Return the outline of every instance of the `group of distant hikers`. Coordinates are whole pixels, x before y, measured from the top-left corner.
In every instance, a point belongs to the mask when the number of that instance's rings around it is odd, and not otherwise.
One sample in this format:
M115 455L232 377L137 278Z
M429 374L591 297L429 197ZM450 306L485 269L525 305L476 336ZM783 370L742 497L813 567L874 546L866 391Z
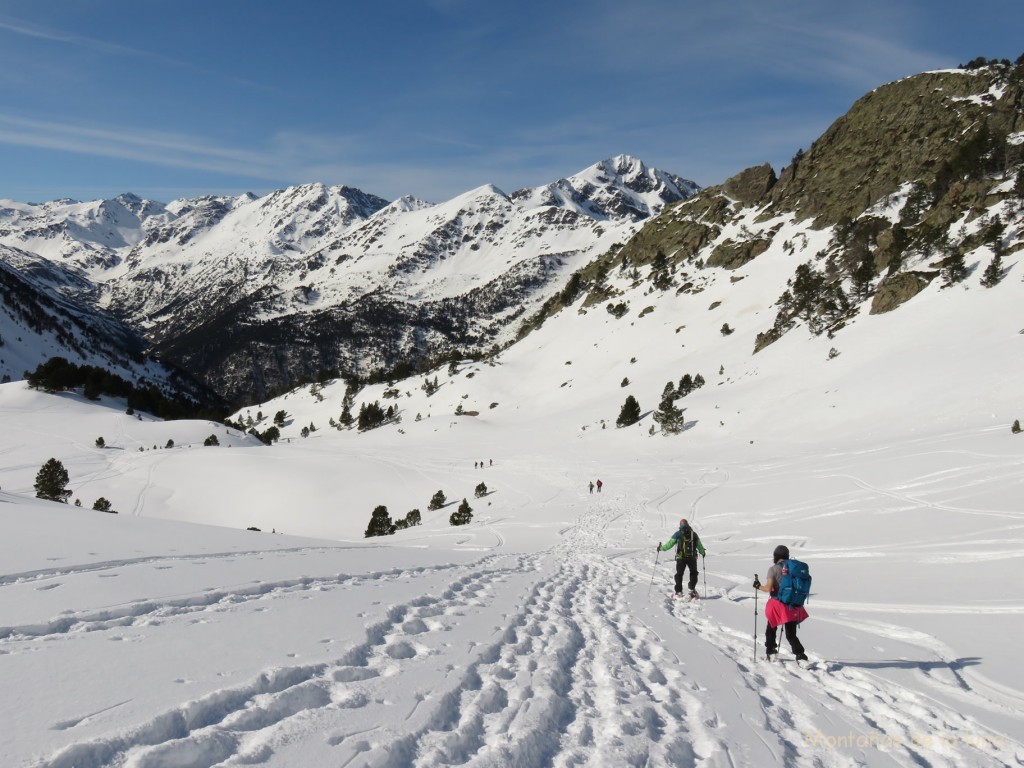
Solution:
M756 639L756 599L758 592L766 592L770 594L765 609L767 624L765 635L766 658L770 661L778 652L777 629L783 625L786 638L797 660L805 662L808 658L803 645L797 636L797 626L809 616L803 604L808 597L811 581L807 564L791 558L788 547L779 544L773 551L773 561L763 584L755 573L753 584L755 591L755 643ZM698 535L684 517L668 540L657 545L657 553L675 550L676 569L674 577L675 590L672 599L679 599L683 592L682 585L685 572L689 569L688 596L690 600L699 598L696 588L698 581L697 554L704 558L706 550Z
M589 484L589 490L592 495L596 486L596 488L598 493L601 493L603 486L603 482L599 479L597 479L596 484L592 481Z

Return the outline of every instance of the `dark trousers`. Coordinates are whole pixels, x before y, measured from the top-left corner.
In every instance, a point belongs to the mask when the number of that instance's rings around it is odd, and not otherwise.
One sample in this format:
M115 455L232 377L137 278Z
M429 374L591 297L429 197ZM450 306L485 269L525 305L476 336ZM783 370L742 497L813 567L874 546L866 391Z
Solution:
M675 592L678 594L682 592L682 583L685 570L689 567L690 573L688 588L690 591L694 591L698 581L697 557L693 556L675 560L677 565L675 576Z
M788 622L783 625L786 638L794 654L797 655L804 654L805 650L797 635L797 622ZM776 653L778 649L777 640L777 627L773 627L768 624L765 635L765 645L767 654L771 654Z

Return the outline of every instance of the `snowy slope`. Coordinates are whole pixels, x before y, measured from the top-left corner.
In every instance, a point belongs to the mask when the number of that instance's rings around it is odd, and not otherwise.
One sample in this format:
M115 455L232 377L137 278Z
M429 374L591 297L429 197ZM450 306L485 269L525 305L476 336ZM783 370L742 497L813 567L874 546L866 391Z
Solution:
M1024 686L1015 639L1024 628L1024 607L1014 592L1024 528L1020 504L1023 436L1011 434L1024 375L1018 214L1004 210L1010 234L1004 279L991 289L979 284L988 246L968 256L974 270L965 282L945 289L938 280L891 314L859 313L831 339L798 327L753 356L754 336L772 325L775 301L795 268L829 240L787 220L758 222L755 210L724 233L780 227L773 247L737 271L700 269L691 292L656 292L624 272L607 278L629 310L621 319L581 299L495 359L432 372L441 387L428 397L420 377L365 388L355 400L397 406L402 421L364 433L330 428L341 412L342 382L298 390L239 412L262 431L279 409L288 413L281 440L271 448L222 425L128 417L121 403L33 393L18 381L0 387L0 413L8 440L0 448L2 538L0 686L0 710L11 725L0 740L0 763L20 766L409 765L1011 765L1024 761ZM760 662L751 582L780 542L811 564L815 587L801 635L815 665ZM697 604L669 602L672 564L653 550L685 515L709 548ZM667 381L700 372L708 383L682 399L688 426L681 435L650 434L651 414ZM34 501L34 473L51 456L65 462L80 509ZM424 524L383 538L362 538L372 511L382 504L395 519L419 508ZM638 425L616 430L614 420L627 393L639 399L644 415ZM447 519L464 497L475 510L471 525L451 528ZM113 503L117 516L89 510L100 495ZM431 512L426 503L440 489L448 506ZM763 600L756 606L758 634L764 629Z
M392 433L329 449L315 437L266 449L207 424L138 421L118 410L29 392L16 383L0 386L0 412L23 448L4 452L0 651L1 762L13 766L576 765L1010 765L1020 760L1024 687L1013 638L1021 631L1022 609L1012 585L1021 546L1019 440L1006 429L978 427L801 454L749 456L700 445L696 428L679 443L650 438L627 450L613 442L541 439L531 428L494 431L489 442L495 464L473 470L468 429L445 424L429 443ZM810 670L755 661L753 573L765 573L773 545L784 542L811 563L816 588L801 635L816 663ZM683 514L694 523L708 547L701 602L667 602L672 568L651 546L666 537ZM34 468L51 451L66 458L77 497L108 496L122 514L114 515L26 499ZM424 525L381 539L292 537L306 531L359 530L377 502L400 514L414 504L424 511ZM450 508L430 513L423 502L439 487L474 504L475 521L463 529L446 525ZM207 527L156 519L153 515L204 518L236 528ZM203 449L201 439L218 432L223 446ZM585 484L600 476L605 492L590 495ZM491 494L476 500L470 490L482 480ZM89 438L100 431L110 447L97 450Z

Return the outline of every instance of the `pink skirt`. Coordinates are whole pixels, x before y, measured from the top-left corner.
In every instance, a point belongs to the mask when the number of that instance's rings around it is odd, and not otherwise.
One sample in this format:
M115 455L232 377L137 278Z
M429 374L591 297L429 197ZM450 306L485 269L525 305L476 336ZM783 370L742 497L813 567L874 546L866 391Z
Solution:
M765 615L770 626L773 627L792 622L799 623L806 619L809 615L803 606L791 606L784 604L776 598L770 598L765 608Z

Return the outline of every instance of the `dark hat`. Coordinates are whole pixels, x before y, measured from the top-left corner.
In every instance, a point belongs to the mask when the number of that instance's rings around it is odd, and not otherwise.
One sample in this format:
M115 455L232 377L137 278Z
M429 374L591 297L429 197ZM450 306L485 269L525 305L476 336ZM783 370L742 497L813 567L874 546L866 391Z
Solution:
M790 555L788 547L784 545L778 545L773 552L773 561L777 562L780 560L789 559Z

